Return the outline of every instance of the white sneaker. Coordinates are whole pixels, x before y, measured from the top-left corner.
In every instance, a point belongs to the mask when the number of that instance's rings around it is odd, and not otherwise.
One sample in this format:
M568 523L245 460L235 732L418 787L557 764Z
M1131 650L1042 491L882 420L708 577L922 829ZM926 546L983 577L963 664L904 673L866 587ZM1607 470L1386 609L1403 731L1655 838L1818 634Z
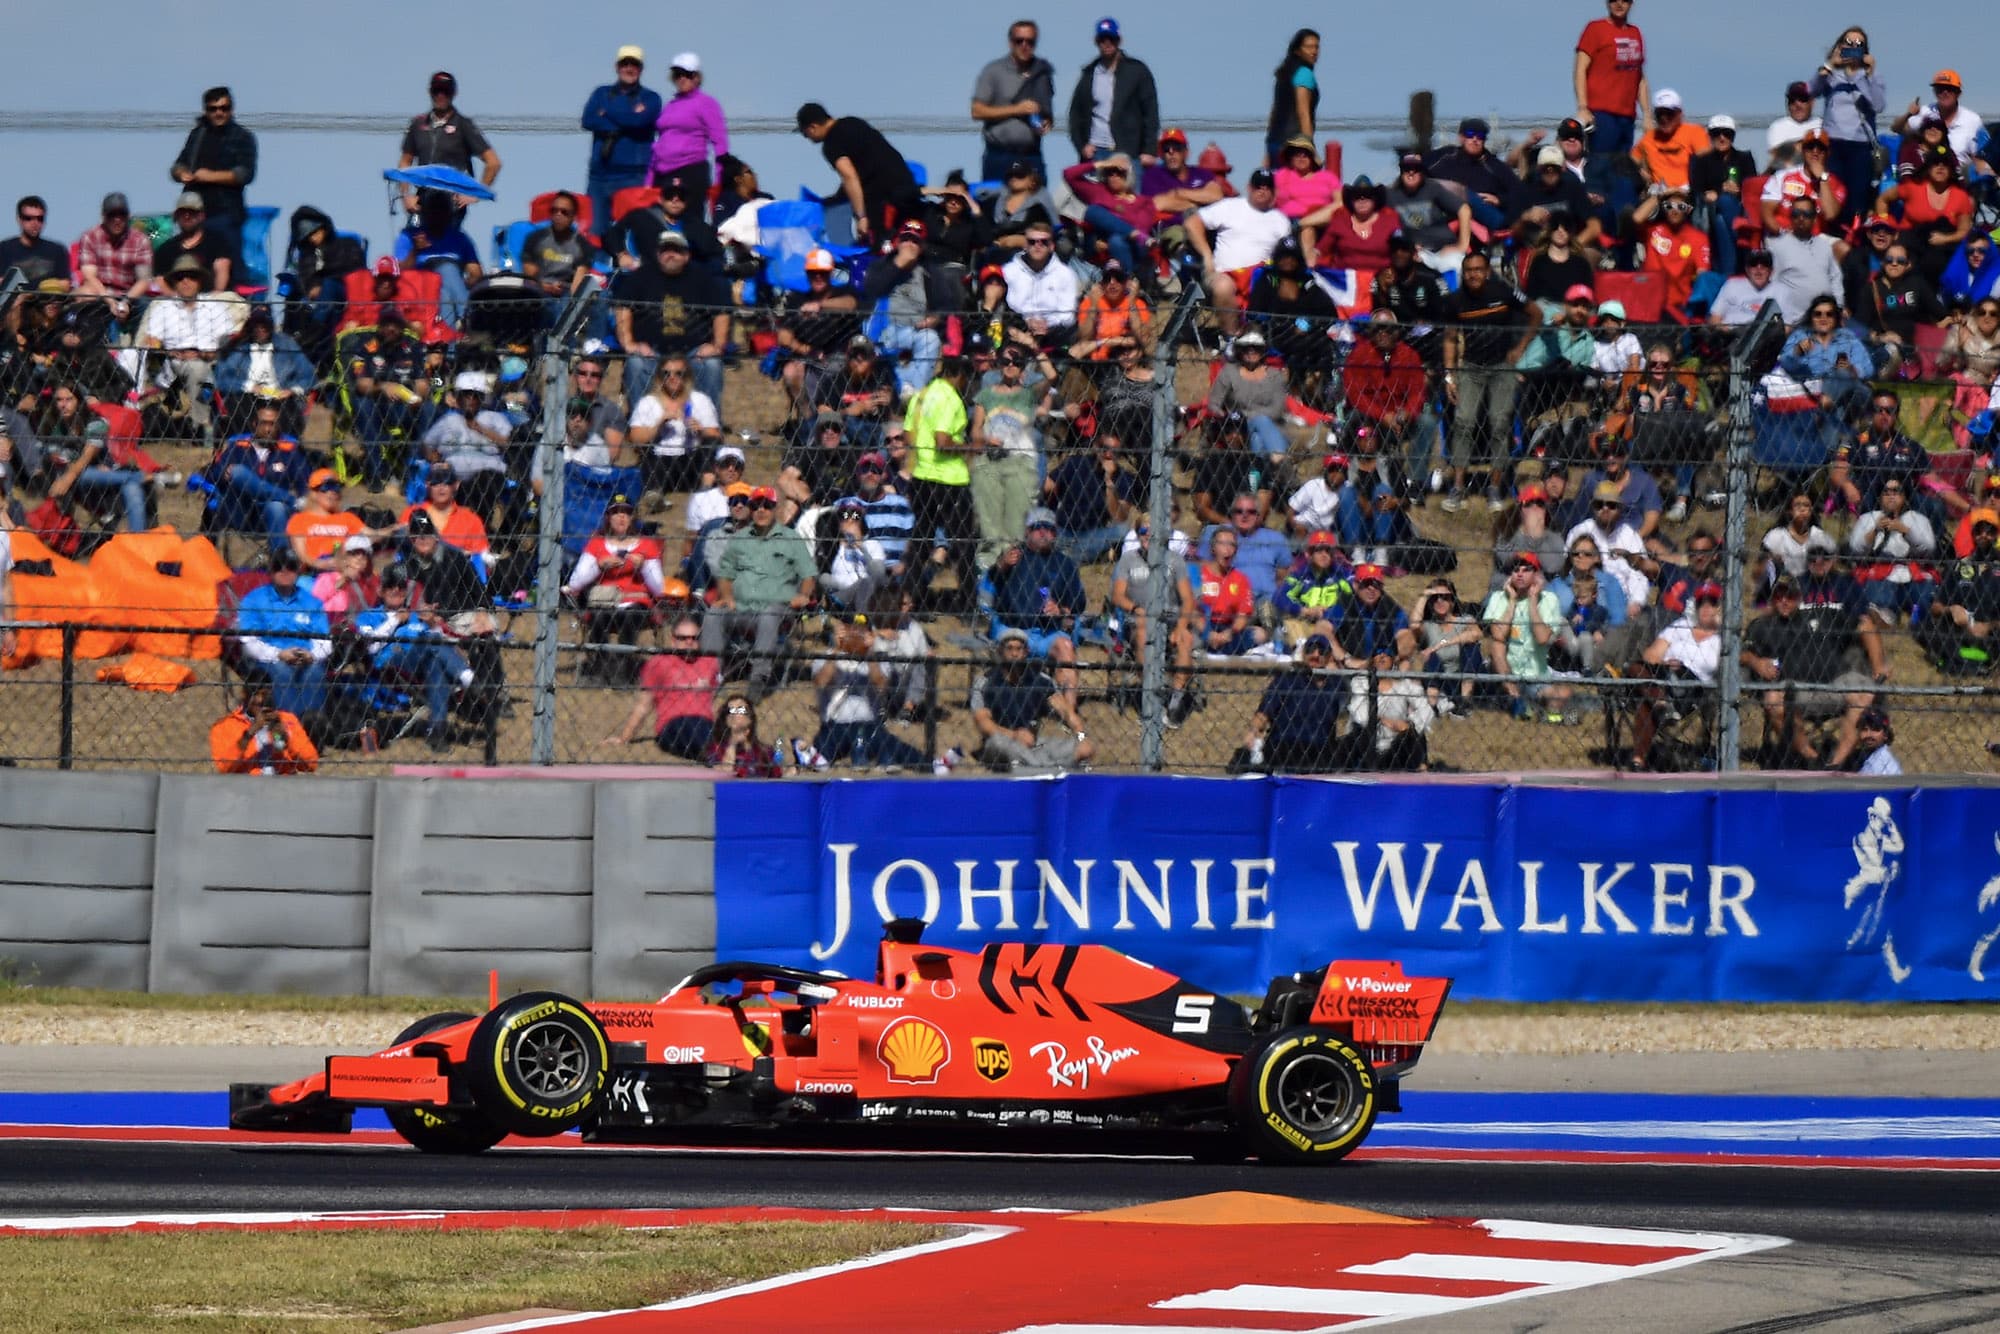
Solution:
M170 490L182 486L186 480L185 474L177 470L167 469L154 474L151 480L153 485L160 490Z
M938 776L946 776L953 772L956 766L964 760L963 752L959 749L954 747L946 750L933 762L933 773Z
M1665 518L1668 522L1678 523L1684 521L1688 514L1688 504L1686 498L1682 496L1676 498L1666 511Z
M803 737L794 737L792 743L797 765L800 769L810 769L823 772L830 768L830 763L820 752Z
M1457 513L1464 510L1466 502L1465 495L1462 489L1454 487L1446 495L1440 503L1443 510L1450 513Z

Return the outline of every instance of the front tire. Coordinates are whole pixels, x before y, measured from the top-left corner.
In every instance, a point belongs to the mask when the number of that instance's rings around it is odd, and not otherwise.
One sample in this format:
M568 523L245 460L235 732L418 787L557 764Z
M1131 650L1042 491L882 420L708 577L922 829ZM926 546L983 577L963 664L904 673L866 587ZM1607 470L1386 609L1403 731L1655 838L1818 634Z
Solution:
M470 1040L465 1076L482 1115L505 1131L530 1137L548 1137L564 1133L595 1114L604 1089L609 1060L608 1040L601 1025L580 1003L556 993L536 992L514 997L485 1015Z
M505 1132L471 1109L452 1109L430 1106L387 1107L384 1112L393 1129L421 1152L444 1155L469 1155L483 1152L504 1138ZM397 1035L392 1045L399 1046L434 1032L476 1018L465 1012L446 1012L422 1018Z
M1281 1031L1247 1057L1248 1077L1236 1085L1235 1110L1238 1122L1256 1155L1265 1162L1320 1163L1339 1160L1361 1144L1372 1128L1378 1108L1376 1079L1367 1058L1339 1037L1319 1029L1301 1026Z

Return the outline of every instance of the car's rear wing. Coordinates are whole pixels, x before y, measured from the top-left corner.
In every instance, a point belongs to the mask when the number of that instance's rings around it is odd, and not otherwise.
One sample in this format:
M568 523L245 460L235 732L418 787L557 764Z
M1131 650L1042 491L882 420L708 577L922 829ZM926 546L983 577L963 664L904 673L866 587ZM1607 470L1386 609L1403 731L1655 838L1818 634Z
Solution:
M1450 978L1406 977L1399 962L1339 960L1328 964L1312 1012L1312 1022L1346 1029L1353 1044L1368 1056L1381 1075L1395 1077L1411 1068L1432 1036L1451 987Z

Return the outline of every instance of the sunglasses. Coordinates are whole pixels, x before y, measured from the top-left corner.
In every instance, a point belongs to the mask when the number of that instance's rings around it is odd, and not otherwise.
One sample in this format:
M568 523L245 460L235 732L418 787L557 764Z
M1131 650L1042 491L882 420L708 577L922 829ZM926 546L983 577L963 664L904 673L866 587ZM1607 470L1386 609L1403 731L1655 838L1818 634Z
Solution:
M1235 515L1249 515L1254 516L1258 514L1258 510L1253 507L1246 508L1235 508L1230 512Z
M748 705L730 705L726 711L728 715L735 716L747 716L750 712Z
M659 373L661 378L681 379L686 377L688 373L685 369L662 369Z
M592 371L580 369L574 372L576 378L580 380L598 380L602 378L602 371Z
M209 104L204 107L205 111L209 113L221 112L225 112L233 110L233 104L226 102Z
M679 643L699 643L699 635L695 633L683 634L677 633L672 636L673 641Z
M1884 257L1883 262L1885 266L1908 266L1910 262L1908 256L1889 255Z
M1990 307L1981 307L1975 313L1982 318L2000 317L2000 308Z
M1672 367L1672 363L1667 361L1653 361L1648 363L1650 369L1657 370L1670 370Z
M1598 550L1581 548L1570 552L1571 560L1582 559L1597 559L1599 555Z
M1876 403L1872 405L1874 411L1878 413L1895 414L1899 409L1899 405L1894 403Z
M1033 248L1049 247L1053 245L1053 239L1046 237L1029 237L1026 242L1027 246Z
M1622 503L1614 500L1603 500L1594 503L1593 508L1603 510L1607 509L1612 510L1622 509Z
M737 496L729 498L729 503L732 508L739 506L748 506L752 503L748 497L744 496Z
M1038 38L1034 36L1016 36L1009 39L1012 45L1034 48L1038 45Z
M776 510L778 502L774 499L768 498L753 499L749 502L752 509L757 510Z
M1817 309L1811 312L1812 318L1818 319L1822 318L1831 319L1837 318L1838 314L1837 310L1829 309Z

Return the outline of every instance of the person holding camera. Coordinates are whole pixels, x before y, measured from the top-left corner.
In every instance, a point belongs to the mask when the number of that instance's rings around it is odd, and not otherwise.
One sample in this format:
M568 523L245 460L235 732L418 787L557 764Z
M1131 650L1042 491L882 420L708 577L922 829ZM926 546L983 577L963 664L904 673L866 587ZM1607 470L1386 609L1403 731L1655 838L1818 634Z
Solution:
M210 727L210 751L218 773L284 776L315 771L320 754L297 715L274 707L271 687L255 682L244 685L241 704Z
M1852 25L1843 31L1807 85L1811 97L1825 100L1821 126L1830 141L1828 168L1845 188L1845 195L1855 210L1864 210L1880 174L1874 166L1877 112L1885 105L1886 86L1878 74L1865 29Z

